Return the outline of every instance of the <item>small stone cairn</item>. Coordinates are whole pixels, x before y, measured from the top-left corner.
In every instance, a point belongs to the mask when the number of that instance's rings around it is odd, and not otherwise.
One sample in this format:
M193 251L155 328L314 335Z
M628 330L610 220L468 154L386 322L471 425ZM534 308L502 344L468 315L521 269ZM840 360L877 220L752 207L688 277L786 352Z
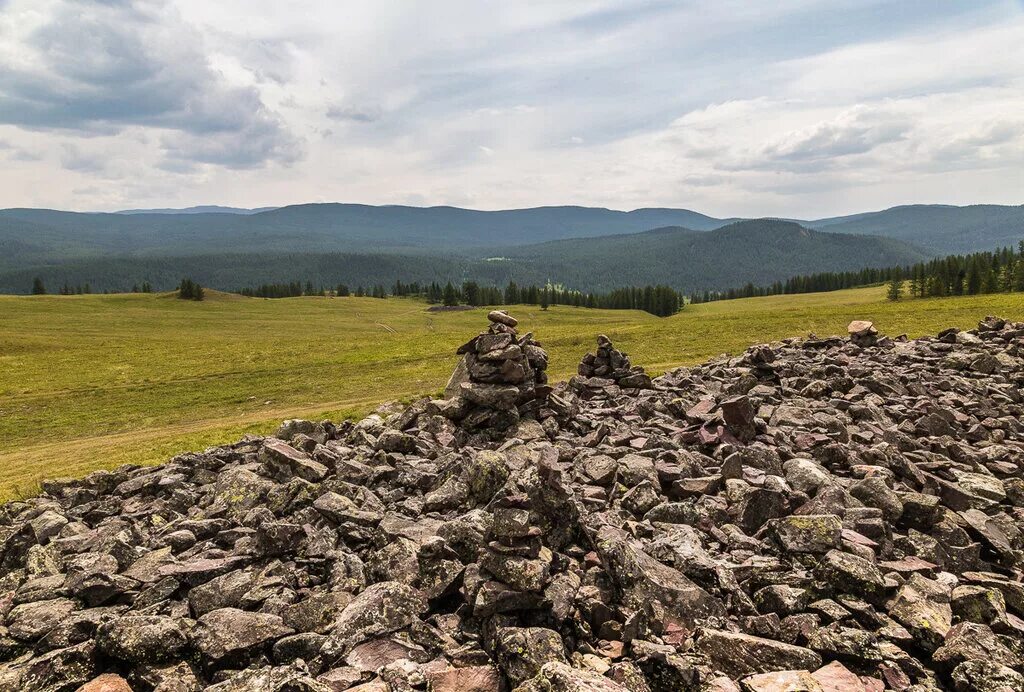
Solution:
M457 410L451 412L451 418L458 421L463 429L474 430L484 429L502 431L517 425L522 418L541 419L550 412L541 410L547 402L551 389L547 384L548 354L528 333L519 338L516 328L519 322L505 311L494 310L488 314L489 328L459 348L456 353L463 356L445 388L445 396Z
M543 600L543 592L550 580L551 551L542 544L542 530L531 521L531 501L526 494L513 494L495 501L493 505L493 522L490 534L491 539L480 555L479 562L485 573L492 576L492 580L484 584L478 594L474 609L477 614L489 615L501 604L513 603L526 607L538 607Z
M624 389L652 389L652 381L641 366L632 366L628 354L614 348L611 340L606 335L598 335L597 340L597 346L596 353L589 353L584 356L578 367L578 374L585 378L598 378L612 381Z

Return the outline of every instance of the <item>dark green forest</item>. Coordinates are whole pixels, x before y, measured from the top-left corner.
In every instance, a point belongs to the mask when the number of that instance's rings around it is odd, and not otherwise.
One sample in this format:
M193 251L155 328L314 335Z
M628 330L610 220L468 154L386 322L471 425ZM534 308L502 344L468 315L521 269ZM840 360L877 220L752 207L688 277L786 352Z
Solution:
M745 286L724 291L698 291L692 295L692 302L702 302L772 295L824 292L888 282L901 288L896 294L902 294L904 283L906 294L912 297L935 297L1024 291L1024 239L1016 247L1005 247L994 251L947 256L909 265L880 268L867 268L850 272L824 272L794 277L765 286L759 286L749 283Z

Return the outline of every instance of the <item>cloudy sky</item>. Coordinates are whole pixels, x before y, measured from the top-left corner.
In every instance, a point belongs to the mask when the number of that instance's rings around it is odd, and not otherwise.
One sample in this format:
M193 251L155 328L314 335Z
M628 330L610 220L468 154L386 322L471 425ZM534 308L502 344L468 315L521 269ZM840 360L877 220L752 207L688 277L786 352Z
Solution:
M778 0L768 3L739 0L494 0L345 0L0 0L0 206L38 206L90 210L211 204L259 206L326 201L505 208L567 203L627 209L648 206L686 207L717 215L827 216L913 202L1024 204L1024 2L1020 0Z

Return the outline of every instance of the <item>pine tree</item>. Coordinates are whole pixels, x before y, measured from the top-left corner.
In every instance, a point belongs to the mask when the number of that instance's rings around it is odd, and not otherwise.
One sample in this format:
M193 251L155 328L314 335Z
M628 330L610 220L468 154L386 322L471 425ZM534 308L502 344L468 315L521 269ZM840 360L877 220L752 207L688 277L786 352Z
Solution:
M890 280L888 284L887 295L888 300L895 302L899 300L903 292L903 279L898 275L894 275Z
M504 303L508 305L516 304L521 302L519 289L515 282L511 281L506 287L504 293Z
M463 283L462 291L465 301L468 305L477 306L482 304L479 285L474 281L467 281Z
M545 311L548 310L551 301L550 290L549 286L545 285L540 295L540 308Z
M204 290L200 285L189 278L184 278L180 283L178 289L178 295L179 299L201 301L204 299Z
M42 278L37 276L33 279L32 290L32 295L46 295L46 290Z
M459 304L459 296L457 291L450 281L449 281L444 288L442 294L442 302L444 306L455 306Z

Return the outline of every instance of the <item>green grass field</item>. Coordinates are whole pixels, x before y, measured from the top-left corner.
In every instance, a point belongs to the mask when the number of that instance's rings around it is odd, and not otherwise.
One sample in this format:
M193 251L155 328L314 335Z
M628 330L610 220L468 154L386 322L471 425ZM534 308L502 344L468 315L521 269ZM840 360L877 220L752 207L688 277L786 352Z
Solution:
M485 310L429 314L424 303L406 299L339 298L251 299L211 292L206 302L186 302L167 295L0 296L0 498L34 492L40 478L77 475L126 463L156 463L182 451L233 441L246 432L270 432L284 417L339 418L364 414L381 402L439 392L455 363L454 349L486 325ZM830 293L750 299L691 306L673 318L661 319L639 312L517 306L509 310L549 349L553 379L567 378L598 333L605 333L653 374L719 354L740 352L750 344L791 336L843 333L851 318L873 319L884 333L917 336L950 326L971 327L987 313L1024 320L1024 300L1019 294L887 302L880 287Z

